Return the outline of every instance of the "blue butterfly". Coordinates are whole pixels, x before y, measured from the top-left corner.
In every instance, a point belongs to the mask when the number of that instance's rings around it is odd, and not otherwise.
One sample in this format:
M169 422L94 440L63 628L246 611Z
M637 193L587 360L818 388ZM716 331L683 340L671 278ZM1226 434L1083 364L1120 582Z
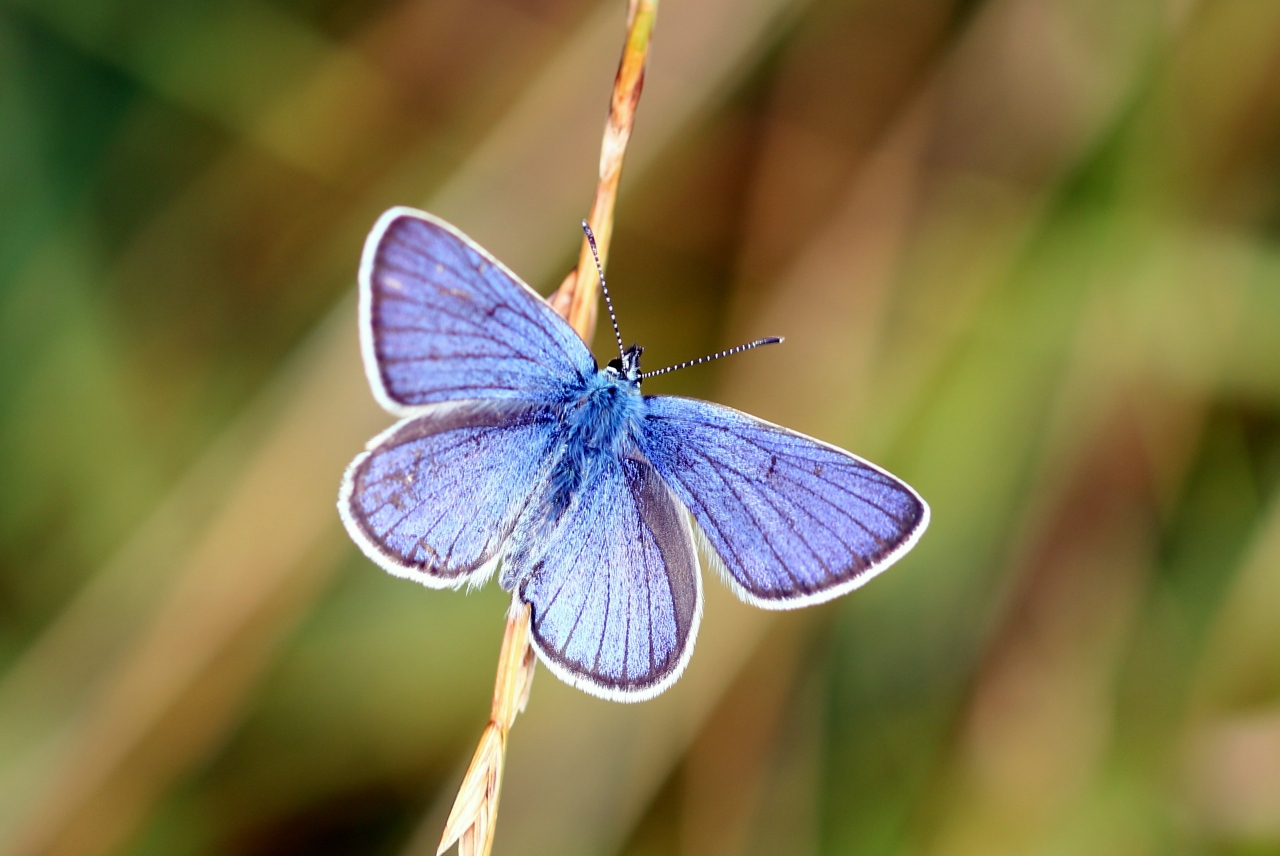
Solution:
M545 665L561 679L591 694L618 701L639 701L660 694L680 676L693 651L703 599L695 540L742 600L767 609L789 609L830 600L866 583L910 550L928 525L929 507L909 485L848 452L723 406L682 397L642 395L641 350L632 345L601 370L581 338L544 300L487 252L447 223L415 209L395 208L382 215L366 242L359 273L361 346L368 378L377 401L401 420L373 440L346 470L338 506L348 532L368 557L391 573L436 588L482 585L501 563L500 585L531 608L531 642ZM724 353L776 342L768 338Z

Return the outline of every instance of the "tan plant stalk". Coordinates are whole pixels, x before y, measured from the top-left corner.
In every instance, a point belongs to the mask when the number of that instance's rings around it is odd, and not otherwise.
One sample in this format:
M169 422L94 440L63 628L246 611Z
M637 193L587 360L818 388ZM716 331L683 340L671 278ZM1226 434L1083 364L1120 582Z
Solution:
M625 152L633 127L636 107L642 91L650 39L656 17L658 0L630 0L627 23L627 38L615 78L600 156L598 185L588 221L595 236L602 266L606 266L613 228L613 214ZM577 265L550 299L550 303L589 344L594 331L598 301L599 282L589 244L584 235Z
M497 672L491 715L464 778L442 835L438 853L443 853L457 841L460 856L489 856L493 843L508 733L517 715L526 708L537 658L530 644L530 607L518 603L508 612ZM594 233L602 266L607 263L615 204L623 160L643 84L647 55L659 0L630 0L627 22L627 38L615 80L602 144L598 185L588 221ZM585 234L577 266L550 299L550 303L586 342L590 342L596 323L599 279Z

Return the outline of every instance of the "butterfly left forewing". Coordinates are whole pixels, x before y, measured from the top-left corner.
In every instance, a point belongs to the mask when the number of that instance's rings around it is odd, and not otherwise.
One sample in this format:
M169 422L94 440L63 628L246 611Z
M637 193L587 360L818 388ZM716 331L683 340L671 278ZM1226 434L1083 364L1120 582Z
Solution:
M359 271L361 342L367 374L376 397L387 410L405 416L437 403L465 400L549 401L564 388L596 370L587 346L549 305L495 258L448 223L416 209L393 208L381 217L367 239Z
M723 566L732 587L747 602L769 609L788 609L829 600L863 584L909 551L928 525L929 509L923 499L906 483L848 452L720 405L676 397L649 397L642 444L646 455L694 517Z
M615 701L638 701L657 695L678 678L692 652L701 610L701 581L688 517L649 463L634 456L607 460L565 513L547 527L529 529L526 543L513 545L517 597L532 606L532 640L545 664L562 679L592 694Z

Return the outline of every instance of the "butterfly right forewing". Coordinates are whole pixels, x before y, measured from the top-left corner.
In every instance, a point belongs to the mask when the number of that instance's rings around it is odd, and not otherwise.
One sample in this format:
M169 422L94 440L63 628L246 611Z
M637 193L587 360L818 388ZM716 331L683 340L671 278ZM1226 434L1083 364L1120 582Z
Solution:
M703 401L667 396L649 397L643 440L644 452L697 521L741 599L768 609L788 609L828 600L860 586L908 552L928 524L929 507L910 486L876 466L845 451L730 408Z

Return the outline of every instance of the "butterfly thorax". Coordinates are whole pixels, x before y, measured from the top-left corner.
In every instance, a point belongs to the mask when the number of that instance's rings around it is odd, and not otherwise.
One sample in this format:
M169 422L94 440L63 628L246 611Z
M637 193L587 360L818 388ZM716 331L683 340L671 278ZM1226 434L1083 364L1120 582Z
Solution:
M633 347L626 352L624 360L616 361L598 370L567 396L562 411L559 455L551 469L549 499L554 514L569 508L577 492L585 485L590 484L604 467L635 452L645 404L640 391L639 368L639 347Z
M509 590L525 575L537 569L539 558L556 539L555 534L562 522L572 519L575 506L622 460L637 455L646 405L640 390L638 362L639 349L635 347L630 366L621 365L619 361L599 369L564 391L560 404L556 406L558 417L557 436L545 482L523 515L504 558L501 585Z

